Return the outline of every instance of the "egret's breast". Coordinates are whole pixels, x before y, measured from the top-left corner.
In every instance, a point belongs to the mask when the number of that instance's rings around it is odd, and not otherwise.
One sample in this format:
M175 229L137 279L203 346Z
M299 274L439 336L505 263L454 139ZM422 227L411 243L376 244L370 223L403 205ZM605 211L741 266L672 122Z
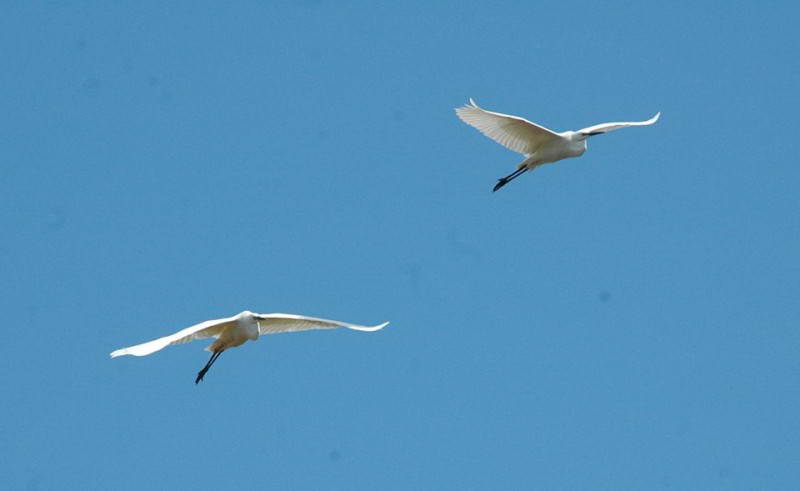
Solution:
M260 334L257 320L251 317L247 322L244 322L244 335L246 336L246 340L252 340L254 341L258 339Z
M582 141L571 141L567 147L567 153L566 157L574 157L581 156L585 152L587 147L585 139Z
M541 163L552 163L567 158L576 157L582 155L585 151L586 147L584 141L555 140L552 144L540 148L536 153L537 161Z
M248 319L239 319L235 327L227 330L220 336L220 341L227 348L239 346L250 340L257 340L259 336L258 324L253 318Z

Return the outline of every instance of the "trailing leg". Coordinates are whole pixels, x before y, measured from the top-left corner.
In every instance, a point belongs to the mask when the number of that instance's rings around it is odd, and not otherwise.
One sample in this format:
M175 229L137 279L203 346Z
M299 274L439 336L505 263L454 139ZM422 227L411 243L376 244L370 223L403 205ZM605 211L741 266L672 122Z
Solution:
M211 357L203 369L199 372L195 381L196 384L203 380L204 376L213 364L218 358L224 350L223 351L219 351L212 353Z
M525 166L522 166L514 172L504 177L499 179L497 184L493 187L493 192L495 192L509 182L514 179L529 169Z

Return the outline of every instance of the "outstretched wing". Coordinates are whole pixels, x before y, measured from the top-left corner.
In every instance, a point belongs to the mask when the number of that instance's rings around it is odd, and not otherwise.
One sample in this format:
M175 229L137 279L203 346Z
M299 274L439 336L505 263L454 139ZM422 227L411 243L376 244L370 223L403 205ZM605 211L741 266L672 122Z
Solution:
M622 128L633 126L644 126L653 124L660 118L660 111L657 114L648 120L639 122L615 122L598 124L579 130L579 133L586 135L595 135L605 133Z
M471 98L469 104L455 109L457 115L461 120L477 129L482 133L500 144L516 152L527 155L535 152L543 143L558 138L563 138L558 133L520 117L487 111L478 106Z
M324 329L347 328L362 331L378 331L390 323L386 322L375 326L364 326L338 321L291 314L277 313L269 314L253 314L258 322L260 335L320 329Z
M213 337L218 337L226 329L235 325L236 315L228 318L218 319L206 321L186 328L171 335L133 346L116 350L109 355L113 358L124 355L144 356L160 350L169 345L182 344L198 339L203 339Z

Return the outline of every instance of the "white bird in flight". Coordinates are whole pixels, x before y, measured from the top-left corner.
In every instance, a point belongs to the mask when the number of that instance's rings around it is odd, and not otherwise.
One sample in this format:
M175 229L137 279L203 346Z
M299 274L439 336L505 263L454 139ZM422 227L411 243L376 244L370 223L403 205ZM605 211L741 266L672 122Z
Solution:
M651 125L659 119L660 112L648 120L639 122L620 122L602 123L576 131L566 131L558 133L520 117L483 110L470 98L469 104L455 109L458 117L498 143L525 156L525 160L518 165L518 169L510 175L500 178L493 191L497 190L526 171L534 169L542 164L551 163L567 158L581 156L587 148L586 141L589 137L626 127Z
M378 331L390 323L386 322L375 326L364 326L337 321L297 315L278 313L261 314L244 311L231 317L206 321L186 328L173 334L144 343L116 350L109 354L112 358L124 355L143 356L151 354L170 345L183 344L197 339L216 338L216 341L205 349L213 353L208 362L198 374L195 383L199 383L221 353L230 348L237 347L249 340L256 341L261 335L319 329L332 329L342 327L360 331Z

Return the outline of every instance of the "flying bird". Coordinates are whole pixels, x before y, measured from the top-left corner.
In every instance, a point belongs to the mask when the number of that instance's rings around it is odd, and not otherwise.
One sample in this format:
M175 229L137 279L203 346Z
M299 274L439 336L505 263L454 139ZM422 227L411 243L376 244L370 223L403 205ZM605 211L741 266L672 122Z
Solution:
M520 117L493 112L482 109L470 98L469 104L455 109L458 117L463 121L498 143L525 156L525 160L519 164L516 171L499 179L492 191L496 191L518 176L543 164L555 162L566 158L577 157L583 154L587 147L586 140L590 137L626 127L651 125L657 121L660 116L660 112L648 120L639 122L620 122L602 123L576 131L556 132Z
M246 311L230 317L206 321L186 328L173 334L144 343L116 350L109 354L113 358L124 355L143 356L151 354L170 345L183 344L198 339L215 338L216 340L205 350L212 352L211 358L198 374L195 383L199 383L210 368L222 353L227 349L240 346L249 340L256 341L262 335L320 329L346 328L361 331L376 331L385 327L389 322L374 326L364 326L337 321L291 314L278 313L260 314Z

